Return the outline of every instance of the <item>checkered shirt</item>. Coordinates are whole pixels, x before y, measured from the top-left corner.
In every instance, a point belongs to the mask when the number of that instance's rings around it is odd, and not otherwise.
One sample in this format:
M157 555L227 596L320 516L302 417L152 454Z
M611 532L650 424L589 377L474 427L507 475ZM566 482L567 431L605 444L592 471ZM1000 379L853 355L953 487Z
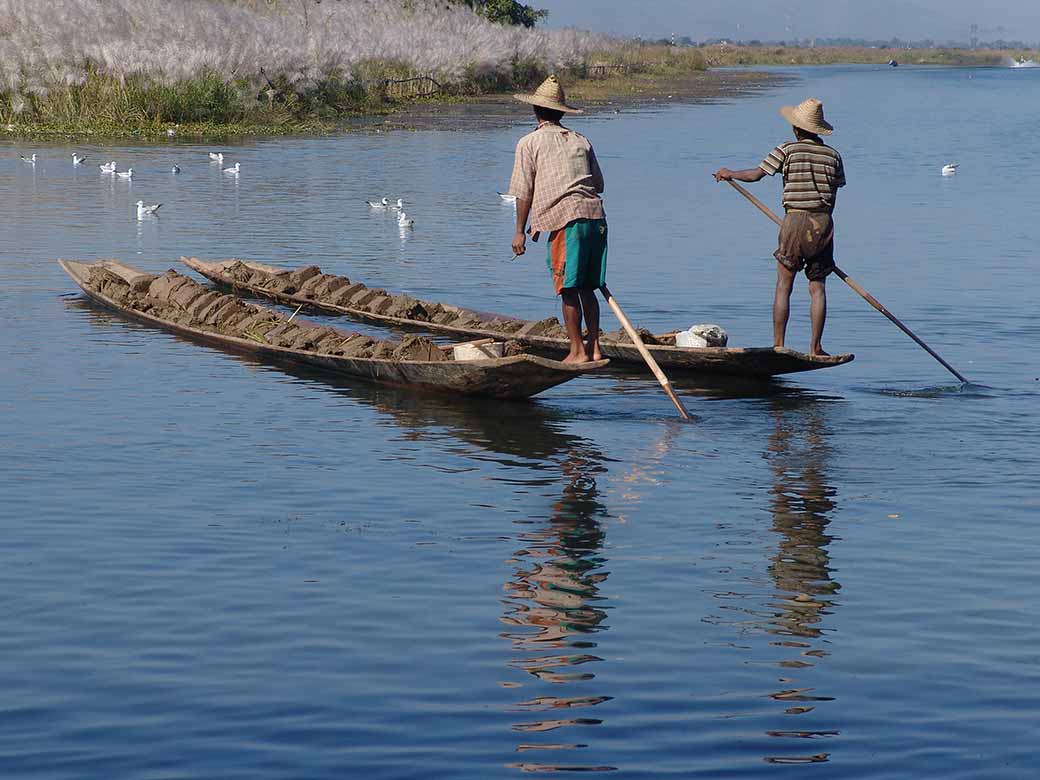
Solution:
M532 231L549 232L560 229L576 219L604 219L605 215L602 201L598 195L604 191L603 176L591 145L585 137L574 131L552 123L545 123L518 141L509 192L520 200L531 201L530 227Z

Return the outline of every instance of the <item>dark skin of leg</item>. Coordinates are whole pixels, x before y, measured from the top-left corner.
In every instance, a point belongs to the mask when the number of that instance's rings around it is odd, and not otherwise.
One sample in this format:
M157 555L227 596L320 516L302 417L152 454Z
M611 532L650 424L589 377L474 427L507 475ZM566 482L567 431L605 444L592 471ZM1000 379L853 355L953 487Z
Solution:
M601 359L599 344L599 305L595 295L595 290L588 290L573 288L565 288L561 293L562 309L564 324L570 343L570 350L563 363L582 363ZM588 330L588 336L583 341L582 330L583 317Z
M600 329L600 309L595 290L581 289L579 293L587 332L587 336L584 345L587 360L597 361L602 358L599 341Z
M809 282L811 330L810 356L826 356L830 354L823 350L821 343L822 336L825 324L827 309L825 279Z
M582 363L588 361L582 336L582 317L581 298L578 290L571 288L565 288L561 293L563 322L570 342L570 352L563 360L564 363Z
M784 347L787 324L789 319L790 299L796 274L778 262L777 267L777 278L773 310L774 347Z
M796 275L782 264L777 262L777 280L773 311L774 337L774 346L782 348L785 344L786 327L788 323L790 306L790 299ZM821 342L826 318L826 291L825 280L809 281L811 332L811 340L809 354L813 356L826 356L830 354L823 350Z

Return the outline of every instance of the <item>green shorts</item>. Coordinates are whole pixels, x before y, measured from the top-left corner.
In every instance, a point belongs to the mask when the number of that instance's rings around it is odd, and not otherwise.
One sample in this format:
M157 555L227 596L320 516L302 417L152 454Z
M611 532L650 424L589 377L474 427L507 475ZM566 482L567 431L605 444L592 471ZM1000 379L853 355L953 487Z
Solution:
M567 224L564 228L550 232L547 263L552 274L555 290L558 295L566 288L597 289L605 285L608 229L605 219L577 219Z

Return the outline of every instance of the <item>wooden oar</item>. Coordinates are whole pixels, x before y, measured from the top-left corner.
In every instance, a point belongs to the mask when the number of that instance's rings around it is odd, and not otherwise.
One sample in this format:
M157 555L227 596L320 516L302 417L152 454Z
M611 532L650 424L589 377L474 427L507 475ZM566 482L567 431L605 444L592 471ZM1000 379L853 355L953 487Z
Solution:
M960 381L967 384L969 380L961 374L906 326L869 293L839 268L835 266L834 273L851 288L911 338L941 364ZM746 189L734 181L730 180L727 182L764 214L779 226L783 221L764 204Z
M670 382L653 357L605 284L600 291L622 326L653 373L679 412L683 420L689 421L691 417L674 391Z

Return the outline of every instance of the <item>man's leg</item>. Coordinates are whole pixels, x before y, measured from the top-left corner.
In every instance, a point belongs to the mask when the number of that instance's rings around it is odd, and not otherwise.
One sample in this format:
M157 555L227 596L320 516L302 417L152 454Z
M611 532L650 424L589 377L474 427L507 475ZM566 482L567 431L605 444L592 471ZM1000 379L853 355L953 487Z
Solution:
M825 278L817 281L809 281L811 332L810 355L820 355L824 356L828 354L823 349L821 344L822 336L825 324L827 307L826 298Z
M570 352L564 359L564 363L578 363L588 361L582 339L582 331L581 327L582 319L581 301L578 292L575 288L564 288L561 293L563 319L565 328L570 341Z
M602 359L599 342L600 324L600 310L595 290L585 289L580 289L579 294L582 310L587 331L587 337L584 344L585 355L590 360L596 361Z
M774 347L784 347L787 324L789 319L790 299L796 274L778 261L777 266L777 278L773 309Z

